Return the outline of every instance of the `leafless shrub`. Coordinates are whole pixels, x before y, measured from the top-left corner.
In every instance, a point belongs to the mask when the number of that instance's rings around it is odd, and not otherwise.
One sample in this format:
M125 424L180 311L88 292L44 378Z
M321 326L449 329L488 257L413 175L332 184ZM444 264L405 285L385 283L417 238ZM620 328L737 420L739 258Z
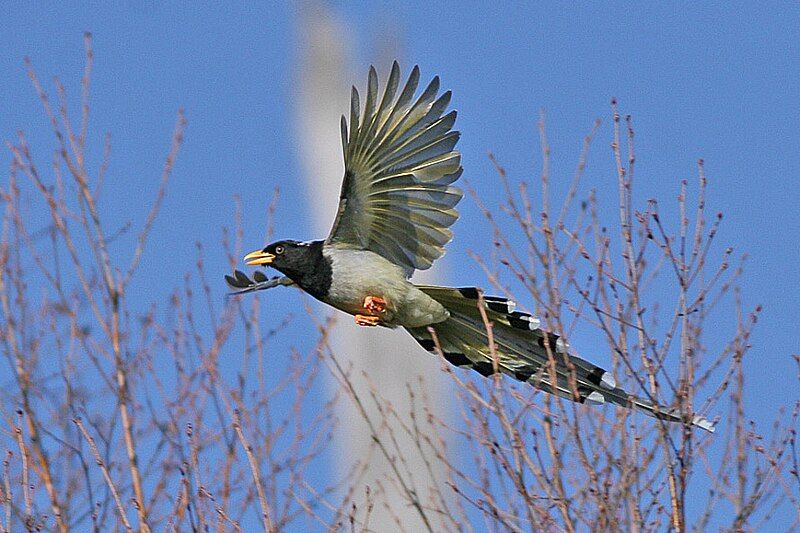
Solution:
M329 404L314 403L315 415L308 416L309 394L318 378L318 351L288 354L282 377L273 380L266 369L273 332L259 329L259 300L226 300L220 310L207 281L200 246L196 274L187 274L184 287L175 289L167 305L138 309L131 307L128 289L144 256L187 125L179 110L171 144L148 214L127 249L111 244L120 234L112 213L104 213L99 197L111 151L107 139L101 166L94 171L86 165L90 78L92 62L91 36L87 35L80 115L76 123L68 112L66 88L56 79L56 101L51 98L28 61L28 72L50 122L56 143L52 164L40 168L24 134L7 146L13 156L7 185L3 190L3 226L0 244L0 296L5 383L0 406L5 420L4 529L108 530L113 529L242 529L242 522L257 517L271 528L280 529L305 514L294 494L305 496L305 506L316 507L318 498L304 488L305 471L314 463L328 439L333 419ZM221 353L242 363L234 377L219 368ZM231 259L239 255L240 234L234 234L235 243L226 242ZM276 409L275 395L292 407L287 413ZM238 328L242 331L232 343L231 334Z
M798 509L796 436L800 403L776 409L772 425L753 423L744 399L745 385L743 363L761 307L745 310L737 291L744 259L732 266L732 250L714 244L723 214L708 215L706 201L707 178L700 160L696 186L681 182L675 223L665 218L658 202L651 199L638 208L633 189L635 170L634 134L631 117L621 118L612 101L616 185L618 197L616 222L607 224L594 191L577 202L590 145L600 122L586 138L570 187L557 208L550 192L550 157L543 119L540 123L543 165L539 179L538 208L527 180L513 181L494 158L499 178L506 192L501 215L472 194L494 232L494 252L487 257L473 256L497 291L529 303L551 331L566 339L587 330L598 343L591 349L611 354L613 375L627 390L685 414L685 425L639 416L628 410L579 405L501 378L480 379L442 364L457 386L462 417L458 425L436 418L428 405L421 407L428 423L425 431L409 427L388 409L385 422L369 420L370 427L385 426L372 436L394 464L402 467L404 454L420 453L428 462L446 466L448 494L439 486L429 502L417 502L417 490L401 490L433 530L470 528L495 530L638 531L695 529L758 530L771 521L777 508ZM695 412L717 417L720 429L715 436L695 430L689 422ZM392 447L394 431L408 434L419 444L414 451ZM794 523L784 525L791 529L800 525L800 513L795 512ZM395 473L398 480L412 479L412 472ZM718 333L725 326L730 333L723 343ZM386 402L373 395L369 400L379 405Z
M563 339L587 334L596 354L609 353L614 376L630 391L686 413L687 425L672 424L616 409L577 405L498 376L483 379L442 363L443 372L453 383L461 419L441 420L425 395L410 387L411 413L398 413L376 388L358 394L350 375L328 343L330 319L317 319L316 343L308 352L274 353L270 341L293 317L270 317L266 332L258 298L229 298L222 305L211 296L220 273L207 276L200 244L196 269L163 305L135 308L128 290L146 251L187 125L180 111L150 212L124 247L111 244L126 237L128 226L104 211L100 198L111 154L107 136L99 168L87 167L91 37L87 36L79 118L75 122L68 112L66 90L57 79L54 102L29 64L29 74L49 119L56 144L52 163L41 167L24 134L8 144L12 159L7 185L2 190L3 214L0 241L0 295L4 384L0 408L4 420L0 528L37 530L281 530L291 526L359 530L403 529L404 523L376 524L371 519L374 508L398 509L381 487L366 487L362 478L368 458L352 466L344 479L331 481L313 473L321 464L334 424L337 401L353 401L373 437L374 452L389 461L391 474L385 480L430 530L748 530L760 530L779 506L800 507L797 431L800 403L779 410L770 429L750 421L742 363L760 310L742 305L736 288L743 269L715 240L722 217L706 212L706 178L700 161L696 185L682 182L675 222L655 199L640 204L634 194L635 160L632 120L620 117L613 102L616 218L611 224L594 192L583 193L581 181L595 128L586 139L571 185L559 206L550 191L550 158L543 120L540 126L543 162L537 194L525 180L515 180L496 162L499 181L507 190L502 212L475 199L495 234L494 252L474 258L494 289L528 304ZM722 419L715 436L693 430L687 422L697 412ZM424 487L405 459L421 455L433 486ZM320 400L320 372L329 372L339 385L337 394ZM241 231L223 234L232 268L240 251ZM727 343L707 330L729 327ZM283 365L279 374L266 369L277 357ZM800 527L798 513L786 529Z

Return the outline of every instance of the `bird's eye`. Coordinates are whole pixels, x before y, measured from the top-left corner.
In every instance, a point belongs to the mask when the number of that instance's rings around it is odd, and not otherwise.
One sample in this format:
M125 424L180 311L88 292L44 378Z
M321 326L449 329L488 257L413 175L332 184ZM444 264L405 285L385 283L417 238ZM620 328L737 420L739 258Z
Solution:
M280 245L275 247L275 252L278 256L284 252L284 246Z

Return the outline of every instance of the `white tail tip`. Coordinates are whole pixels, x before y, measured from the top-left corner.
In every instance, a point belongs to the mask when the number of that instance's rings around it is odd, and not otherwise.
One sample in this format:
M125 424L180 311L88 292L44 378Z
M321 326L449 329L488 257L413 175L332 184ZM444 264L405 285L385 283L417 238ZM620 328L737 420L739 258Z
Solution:
M705 418L699 415L695 415L692 420L692 424L711 433L715 433L715 427L713 423Z
M601 377L600 385L604 387L612 390L616 388L617 384L615 379L613 375L609 372L605 372Z
M599 391L593 391L586 397L585 401L592 404L596 405L600 405L605 403L605 398Z

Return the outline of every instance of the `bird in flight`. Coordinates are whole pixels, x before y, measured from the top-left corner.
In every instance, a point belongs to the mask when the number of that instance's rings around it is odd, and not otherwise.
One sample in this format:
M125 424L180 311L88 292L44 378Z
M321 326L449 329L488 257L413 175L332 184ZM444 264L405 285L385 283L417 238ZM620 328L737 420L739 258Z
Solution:
M544 328L536 317L515 310L514 301L484 295L480 289L417 285L408 280L415 270L429 269L453 236L450 228L459 216L455 208L464 194L452 184L462 175L460 155L455 149L460 133L453 129L457 113L448 109L451 91L439 95L440 83L436 76L415 99L421 75L416 65L402 88L399 65L395 61L381 95L375 68L370 68L364 106L353 86L349 121L342 115L341 132L345 169L337 215L327 239L307 242L280 240L245 256L244 261L251 266L266 265L285 275L271 278L257 270L252 279L239 270L225 278L236 294L283 286L297 286L315 298L355 317L358 326L404 327L425 350L442 355L450 364L473 369L486 377L498 371L545 391L580 403L601 404L607 402L635 409L664 420L681 422L686 419L676 410L630 394L617 386L613 374L575 355L567 343ZM714 425L700 415L688 418L689 423L713 433ZM493 323L491 343L485 321Z

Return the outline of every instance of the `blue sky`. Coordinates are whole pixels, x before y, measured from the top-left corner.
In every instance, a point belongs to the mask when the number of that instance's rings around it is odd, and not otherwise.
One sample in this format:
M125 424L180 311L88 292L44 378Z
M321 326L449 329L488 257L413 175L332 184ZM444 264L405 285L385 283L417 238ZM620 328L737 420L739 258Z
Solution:
M612 184L608 102L615 95L623 112L633 114L636 130L639 198L659 197L667 205L677 196L680 179L695 179L697 158L706 159L710 209L727 215L717 242L750 256L742 287L745 307L765 306L749 356L753 417L771 420L777 403L788 404L797 398L796 370L789 356L800 351L797 335L800 258L798 205L800 201L800 5L746 2L709 5L665 3L542 3L501 9L486 3L409 4L332 2L332 7L346 23L361 74L351 81L363 87L367 64L388 34L400 37L403 64L419 63L426 78L439 73L444 87L454 90L466 178L491 201L496 201L495 173L486 155L491 150L516 177L536 177L540 157L536 128L539 109L545 109L556 172L570 177L583 137L598 116L606 122L592 150L587 180L602 189ZM281 237L313 238L306 213L292 120L298 19L296 10L283 4L228 4L223 11L195 3L97 4L79 9L63 5L34 3L6 8L0 27L0 138L12 140L20 127L29 132L34 149L49 150L50 132L23 69L22 56L30 56L42 79L60 75L75 96L83 61L82 31L93 31L96 58L92 102L95 161L103 132L110 131L115 149L104 203L120 222L141 219L147 208L136 200L150 197L157 184L177 109L184 106L189 124L186 140L138 282L144 302L164 297L194 265L197 240L206 246L209 273L227 271L223 253L216 251L221 225L231 225L234 193L244 197L246 249L262 244L264 207L275 185L283 190L276 230ZM466 252L488 250L490 245L468 237L481 222L479 211L467 200L448 256L452 279L460 285L484 282ZM157 259L169 257L171 262L168 273ZM278 302L299 306L296 300L278 296Z

